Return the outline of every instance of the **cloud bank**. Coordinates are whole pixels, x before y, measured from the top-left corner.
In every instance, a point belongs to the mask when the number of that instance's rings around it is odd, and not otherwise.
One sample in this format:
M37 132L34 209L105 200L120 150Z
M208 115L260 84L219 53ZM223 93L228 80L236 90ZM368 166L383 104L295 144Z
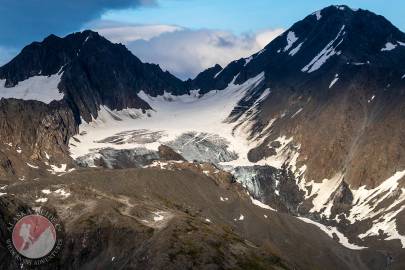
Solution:
M171 25L121 25L112 23L99 22L91 27L112 41L125 44L132 52L144 62L157 63L164 69L183 79L195 77L200 72L216 64L219 64L224 67L233 60L252 55L263 48L272 40L283 32L283 29L266 30L253 34L236 35L230 32L225 31L204 29L198 30L193 30Z

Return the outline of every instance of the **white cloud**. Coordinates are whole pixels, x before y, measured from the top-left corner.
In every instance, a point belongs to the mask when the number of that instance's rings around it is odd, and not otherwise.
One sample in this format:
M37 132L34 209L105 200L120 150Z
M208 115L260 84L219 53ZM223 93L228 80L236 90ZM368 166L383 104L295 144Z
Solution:
M98 32L103 36L108 38L111 42L127 44L129 42L139 40L149 40L154 37L156 37L164 33L178 31L184 29L178 26L172 25L123 25L123 24L111 21L94 21L85 25L84 29L90 28Z
M275 38L284 32L284 29L277 29L273 30L268 30L257 33L256 37L256 41L261 48L261 49L265 47L267 45Z
M195 76L200 72L216 64L225 66L232 61L243 57L247 57L255 53L260 50L272 40L283 32L283 29L266 30L253 34L236 35L230 32L226 31L205 29L195 30L188 29L177 26L165 25L115 25L110 22L106 24L98 22L96 27L91 27L107 38L114 42L119 42L124 44L138 57L145 62L157 63L164 69L184 79Z

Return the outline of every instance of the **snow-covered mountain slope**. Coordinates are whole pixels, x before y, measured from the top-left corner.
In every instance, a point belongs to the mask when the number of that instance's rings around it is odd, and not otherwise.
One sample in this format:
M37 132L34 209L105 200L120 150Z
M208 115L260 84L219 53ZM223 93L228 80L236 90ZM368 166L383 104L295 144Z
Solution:
M264 74L260 74L241 85L231 84L223 91L213 90L204 95L200 95L196 90L187 95L176 96L166 93L162 96L152 97L141 91L140 96L152 109L145 114L140 110L135 109L113 110L105 106L101 107L98 113L98 118L88 123L83 122L79 127L79 134L70 140L70 150L73 158L77 159L87 154L96 152L102 148L129 149L142 147L157 151L160 144L174 145L178 144L177 150L185 157L194 153L185 153L188 144L194 145L201 142L210 142L218 146L223 145L224 149L217 149L222 150L234 156L224 160L240 164L252 165L247 158L247 153L252 147L242 133L235 135L233 129L234 125L228 118L240 99L244 97L248 92L259 86L264 79ZM175 141L186 134L192 134L191 138L183 144ZM214 149L206 149L206 156L222 153L213 153ZM207 161L203 158L199 161ZM222 160L219 156L218 161Z
M141 92L140 97L152 108L144 115L140 110L126 109L118 111L105 106L100 107L99 117L88 123L84 121L79 128L79 134L70 140L70 154L84 166L104 165L112 168L131 163L127 159L137 153L143 156L142 162L136 161L133 166L149 166L148 160L156 159L159 145L167 145L188 160L211 162L231 172L255 197L274 208L310 218L336 228L360 246L375 245L376 239L396 240L393 245L403 246L403 224L404 186L402 173L405 168L400 141L403 131L389 127L404 124L401 117L404 84L400 75L404 73L405 67L401 61L405 56L401 45L405 35L383 18L364 10L353 10L343 6L332 6L307 17L293 26L263 50L249 58L236 61L223 69L217 65L187 83L196 90L184 95L176 96L167 93L154 97ZM382 50L393 39L391 50ZM366 23L373 30L361 32ZM388 133L392 140L385 140Z
M382 250L397 258L404 254L405 226L405 147L402 142L405 135L405 79L405 35L384 18L364 10L353 10L345 6L331 6L310 15L298 22L259 52L245 59L236 60L224 68L216 66L203 72L193 80L183 82L154 65L143 64L121 45L112 44L93 32L75 33L63 39L51 36L41 44L30 45L14 60L0 69L0 76L7 93L39 75L52 75L63 67L59 87L64 99L53 103L2 98L0 105L0 139L7 147L0 149L1 167L10 175L31 178L27 172L49 170L59 174L67 173L72 167L141 168L154 167L170 171L174 165L184 162L211 163L218 171L226 171L248 190L256 204L298 217L303 221L315 224L347 248ZM60 54L52 58L42 58L23 67L21 62L29 56L36 58L55 49L60 49Z
M277 183L281 177L262 170L267 167L282 171L282 167L286 165L293 167L299 155L299 146L290 146L294 138L279 137L277 148L273 156L254 162L248 160L248 152L260 143L260 138L250 138L247 133L256 122L252 119L259 112L255 109L268 95L269 91L258 97L251 108L235 121L231 118L232 112L237 111L240 102L250 97L252 93L261 88L264 80L264 74L260 74L241 85L231 84L222 91L214 90L202 96L196 91L192 91L190 95L176 96L166 93L162 96L151 97L142 92L140 96L153 108L144 115L140 110L128 109L119 111L101 107L98 118L88 123L83 123L79 128L79 134L70 140L70 149L72 156L83 166L95 167L97 163L111 168L118 167L150 167L154 160L159 159L158 148L162 145L167 145L190 161L209 162L234 174L236 180L244 185L255 197L273 205L269 207L283 209L289 202L283 202L284 192L290 192L280 187L291 183ZM310 202L314 205L308 212L300 214L307 215L322 211L324 217L329 218L334 205L330 198L342 184L342 174L330 180L325 179L323 183L307 183L300 177L306 168L301 168L301 172L292 183L304 194L297 203ZM361 205L367 205L371 199L361 194L380 194L386 192L382 187L372 191L353 191L357 204L350 210L351 224L366 218L374 218L362 212ZM351 249L367 248L354 243L335 227L328 227L318 224L322 230L326 230L331 237L336 233L340 243ZM388 239L403 239L394 226L383 231L389 235ZM137 160L124 159L122 153L129 153L133 156L149 155L150 160ZM268 185L273 182L275 186L270 195L260 185ZM360 238L374 235L370 232L362 234ZM272 120L264 131L271 131ZM386 185L395 190L391 180ZM261 183L257 179L261 177L268 183ZM358 237L354 237L358 243L362 242ZM402 199L394 205L402 203ZM378 224L378 229L384 226Z
M88 121L97 116L98 108L105 105L113 109L133 108L150 109L149 105L138 97L138 93L142 90L152 96L165 93L182 94L187 93L186 84L169 73L162 71L158 65L143 63L122 45L114 44L92 31L85 31L78 33L74 33L62 38L52 35L39 42L34 42L24 48L15 58L0 68L0 142L6 144L11 143L12 147L0 148L1 163L0 174L17 178L28 178L32 169L19 165L27 162L36 166L42 171L54 170L49 165L61 167L62 163L71 167L72 162L68 154L68 140L77 132L81 119ZM47 158L47 152L55 158L51 163ZM21 155L12 156L22 149Z
M58 86L61 80L62 74L58 73L50 76L35 76L23 81L19 82L16 86L7 88L5 86L7 80L0 80L0 98L4 98L7 99L11 98L25 100L34 100L46 103L47 105L53 101L58 101L63 100L64 94L59 91Z

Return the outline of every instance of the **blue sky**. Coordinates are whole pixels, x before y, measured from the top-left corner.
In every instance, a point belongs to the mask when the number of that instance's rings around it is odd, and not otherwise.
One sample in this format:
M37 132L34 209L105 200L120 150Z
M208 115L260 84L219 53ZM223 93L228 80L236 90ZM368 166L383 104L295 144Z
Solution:
M405 30L404 2L399 0L361 0L339 1L315 0L290 0L286 1L274 0L17 0L0 0L0 65L5 63L17 54L22 47L33 41L39 41L51 34L63 36L72 32L89 28L99 32L112 41L123 43L143 61L158 63L163 68L182 78L192 77L202 70L217 63L224 65L235 59L249 56L260 49L294 23L314 11L333 4L345 4L355 8L364 8L384 16L400 29Z
M374 12L385 16L399 28L405 31L405 16L403 16L405 9L405 2L398 0L363 0L341 1L311 0L290 0L286 1L274 0L160 0L157 7L146 7L135 9L127 9L119 11L109 11L104 14L102 18L106 19L136 23L161 24L174 24L192 28L201 28L222 29L232 31L236 33L255 31L265 28L274 28L281 27L286 28L316 10L318 10L330 5L339 4L344 4L354 8L359 8L368 9Z

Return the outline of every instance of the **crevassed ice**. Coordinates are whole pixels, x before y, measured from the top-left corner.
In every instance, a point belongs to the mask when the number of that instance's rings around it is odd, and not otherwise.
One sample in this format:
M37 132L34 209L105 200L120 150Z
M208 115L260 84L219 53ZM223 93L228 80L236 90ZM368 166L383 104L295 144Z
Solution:
M115 149L131 149L141 146L136 142L128 140L122 140L129 143L114 144L104 139L121 133L125 131L144 130L151 132L161 132L161 136L154 142L150 142L141 145L151 150L156 150L160 144L172 141L181 135L190 132L212 134L216 134L229 142L229 151L237 153L239 157L239 164L251 164L247 159L247 154L251 147L243 136L234 136L233 124L227 123L227 119L234 108L250 89L257 87L264 78L264 72L240 85L231 83L225 90L213 90L202 96L198 95L198 91L192 91L190 95L174 96L167 93L157 97L152 97L143 92L138 95L154 109L148 112L149 118L138 109L126 109L119 111L111 110L105 106L101 106L98 118L89 123L84 122L80 125L78 138L79 142L71 140L70 145L71 157L77 158L90 153L95 149L111 147ZM271 91L266 89L261 98L265 98Z

